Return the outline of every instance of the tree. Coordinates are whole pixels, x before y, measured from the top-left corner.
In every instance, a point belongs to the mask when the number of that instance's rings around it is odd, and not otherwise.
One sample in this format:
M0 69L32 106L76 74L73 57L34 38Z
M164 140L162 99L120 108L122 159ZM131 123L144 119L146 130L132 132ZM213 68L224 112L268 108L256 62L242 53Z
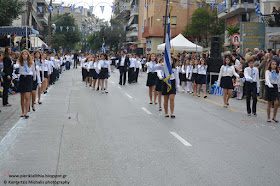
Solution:
M19 15L23 13L22 8L24 6L24 2L23 2L19 0L0 0L0 5L1 9L0 14L0 26L7 26L11 25L13 20L17 19Z
M230 26L225 29L228 31L228 35L229 37L236 33L240 34L239 33L240 29L238 26Z
M183 35L187 37L190 36L196 37L200 37L202 40L202 44L205 48L209 45L210 37L213 36L224 34L225 28L224 20L222 19L218 19L217 15L217 11L216 9L212 10L211 6L208 4L204 4L203 7L196 9L191 18L190 24L187 25L185 30L183 31Z
M53 35L53 49L54 47L57 51L61 45L62 46L68 49L73 49L75 48L75 44L80 41L80 32L78 31L78 27L79 26L75 25L75 19L68 14L64 14L60 16L57 16L56 20L52 21L54 22L56 26L56 30ZM66 26L69 26L69 29L67 33ZM60 27L61 26L63 26L63 30L61 32ZM73 31L72 27L76 27L75 31Z

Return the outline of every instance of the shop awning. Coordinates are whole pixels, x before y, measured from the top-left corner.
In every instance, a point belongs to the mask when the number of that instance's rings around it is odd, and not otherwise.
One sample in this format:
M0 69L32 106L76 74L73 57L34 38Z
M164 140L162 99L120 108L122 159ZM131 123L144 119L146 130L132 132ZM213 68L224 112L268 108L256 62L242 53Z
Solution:
M0 27L0 35L13 35L13 34L15 35L22 36L27 34L28 35L34 34L39 35L39 32L38 31L27 26L27 27L22 26L18 27L10 26L4 26Z

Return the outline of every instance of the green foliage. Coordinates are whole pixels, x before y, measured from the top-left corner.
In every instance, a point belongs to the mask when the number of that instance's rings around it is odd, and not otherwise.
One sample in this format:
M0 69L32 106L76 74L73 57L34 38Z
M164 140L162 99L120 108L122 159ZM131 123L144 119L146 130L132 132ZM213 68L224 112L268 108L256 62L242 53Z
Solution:
M0 0L0 5L1 9L0 14L0 26L7 26L11 25L12 21L18 18L18 17L22 12L23 14L22 7L24 6L24 2L23 2L19 0Z
M202 8L198 8L193 14L191 18L190 24L188 24L183 32L183 35L187 37L188 36L200 37L202 38L202 42L201 44L205 47L209 46L210 37L213 36L219 36L224 33L225 29L225 23L223 19L218 19L217 16L217 12L216 7L213 11L209 4L204 4Z
M57 51L61 45L62 46L65 48L69 49L73 49L75 48L75 44L80 41L80 32L78 31L78 27L79 26L75 25L75 19L67 14L63 14L63 15L57 17L57 20L52 21L55 22L57 28L53 35L53 49L54 47ZM60 30L60 26L63 26L63 30L61 32ZM67 33L66 26L69 26L69 30ZM73 31L72 27L74 27L75 26L76 28L74 32Z
M228 36L232 36L233 34L238 33L239 35L240 28L237 26L230 26L225 29L228 31Z

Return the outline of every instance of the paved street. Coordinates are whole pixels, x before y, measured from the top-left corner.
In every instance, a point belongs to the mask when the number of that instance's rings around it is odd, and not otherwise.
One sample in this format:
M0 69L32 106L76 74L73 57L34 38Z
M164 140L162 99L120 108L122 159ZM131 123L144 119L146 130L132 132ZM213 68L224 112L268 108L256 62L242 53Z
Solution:
M228 109L223 108L222 97L210 95L206 99L194 97L185 93L178 93L175 99L175 111L176 119L164 118L164 111L158 112L158 105L149 105L148 89L145 85L147 76L140 77L138 84L127 85L120 87L118 83L119 72L114 73L109 81L109 94L102 94L87 87L81 80L81 69L64 72L59 80L44 97L42 105L36 105L36 112L30 114L29 120L21 119L17 116L19 120L14 125L10 124L0 125L1 140L0 145L0 185L4 185L4 181L38 181L42 180L69 181L70 185L120 185L124 186L141 185L245 185L280 185L280 124L266 123L266 104L258 102L257 117L252 116L248 117L246 113L245 100L239 101L232 98ZM66 175L66 178L48 178L36 177L30 178L10 177L25 174L54 175Z

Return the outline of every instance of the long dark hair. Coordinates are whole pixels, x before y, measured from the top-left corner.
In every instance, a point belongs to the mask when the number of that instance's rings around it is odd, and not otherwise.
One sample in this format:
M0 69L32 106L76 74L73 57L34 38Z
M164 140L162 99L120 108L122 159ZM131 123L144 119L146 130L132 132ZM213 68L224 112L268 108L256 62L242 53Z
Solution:
M274 61L276 64L276 70L275 68L277 75L279 72L279 70L277 66L277 62L275 60L271 60L268 66L268 67L267 71L268 69L271 73L272 69L271 66Z
M157 55L154 53L152 53L149 55L148 62L152 61L151 60L151 56L154 55L155 55L155 61L157 64Z
M34 53L34 59L36 59L36 54L39 53L40 55L39 60L42 65L41 54L42 53L38 50L37 49ZM35 64L36 64L36 63L35 62Z
M226 66L227 64L226 63L226 59L229 59L230 61L228 65L231 66L232 66L232 58L228 55L227 55L224 60L223 65Z
M4 53L4 57L9 57L9 51L8 53L9 49L13 50L12 49L11 47L6 47Z

